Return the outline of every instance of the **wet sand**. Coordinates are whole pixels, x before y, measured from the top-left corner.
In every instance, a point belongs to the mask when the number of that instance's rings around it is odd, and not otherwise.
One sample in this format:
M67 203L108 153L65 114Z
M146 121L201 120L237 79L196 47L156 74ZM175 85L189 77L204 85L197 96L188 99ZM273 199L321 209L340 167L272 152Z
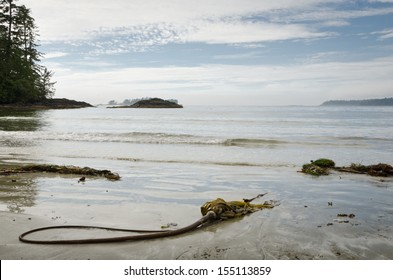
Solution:
M103 179L87 178L86 183L77 183L77 176L66 176L29 174L0 177L0 259L7 259L178 259L393 259L393 179L377 178L360 175L336 173L326 177L318 178L298 173L296 167L277 169L248 168L220 166L203 170L205 179L199 179L191 165L177 173L172 173L177 166L172 166L156 175L156 166L134 165L133 170L118 182L109 182ZM180 228L201 218L199 207L206 201L221 197L227 200L237 200L263 192L268 192L266 199L279 200L281 206L257 212L243 218L223 222L179 236L149 241L84 245L37 245L21 243L17 237L23 232L37 227L60 225L87 225L145 229L155 230L168 223L177 223ZM108 232L95 231L81 232L61 231L53 234L72 238L88 235L92 237L108 236ZM339 214L354 214L354 217L343 217ZM36 237L50 238L43 233Z

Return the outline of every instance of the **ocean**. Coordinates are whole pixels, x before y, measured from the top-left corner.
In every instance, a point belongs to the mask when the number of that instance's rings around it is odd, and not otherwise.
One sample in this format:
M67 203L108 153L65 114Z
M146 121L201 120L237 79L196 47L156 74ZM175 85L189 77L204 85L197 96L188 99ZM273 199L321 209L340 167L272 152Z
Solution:
M262 167L299 166L308 161L320 157L333 158L338 164L387 162L391 160L393 149L393 107L387 107L187 107L179 110L159 109L119 109L93 108L73 110L57 110L14 112L10 111L0 112L0 161L41 161L60 164L76 164L111 165L115 162L148 162L160 164L169 163L204 165L258 166Z
M220 197L229 200L239 200L268 191L267 199L280 201L280 206L255 218L244 219L242 223L253 221L262 222L262 218L281 219L281 224L270 220L270 229L277 228L273 245L279 244L278 236L288 239L288 232L297 233L295 240L304 234L301 227L312 228L310 242L320 243L315 231L329 223L334 215L327 207L327 202L332 201L341 207L335 211L354 211L363 226L359 236L365 231L388 236L388 247L380 253L364 253L359 242L359 249L353 251L337 245L343 258L391 258L393 211L392 181L377 179L362 175L338 174L318 178L299 173L303 164L322 157L333 159L339 167L353 163L374 164L381 162L392 164L393 146L393 107L253 107L187 106L182 109L111 109L102 107L68 110L19 111L0 110L0 165L13 165L36 163L84 166L116 172L123 178L117 183L90 177L82 184L74 177L53 175L25 177L14 186L4 177L0 183L0 211L36 216L63 223L82 223L109 224L126 227L125 219L129 221L133 215L143 215L143 228L155 227L173 221L186 224L200 217L199 208L204 202ZM246 255L250 258L293 258L286 250L277 251L252 247ZM316 254L296 252L300 258L336 258L333 252ZM167 249L166 253L153 251L146 258L176 258L178 253ZM252 236L261 237L261 227L248 226ZM197 258L203 255L203 249L192 252ZM301 250L303 240L293 251ZM190 259L192 253L181 256ZM375 203L364 203L371 198ZM237 258L245 257L240 251ZM119 257L133 258L127 254ZM229 258L229 254L217 258ZM106 257L118 258L117 254ZM301 220L307 225L298 225Z

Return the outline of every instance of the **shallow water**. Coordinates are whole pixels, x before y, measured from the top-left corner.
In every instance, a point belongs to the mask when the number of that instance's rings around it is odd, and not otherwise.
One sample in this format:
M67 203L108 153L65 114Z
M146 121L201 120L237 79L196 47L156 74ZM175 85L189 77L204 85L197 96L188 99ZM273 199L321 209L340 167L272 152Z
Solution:
M5 240L0 244L11 243L0 247L0 258L111 258L173 259L177 258L268 259L341 259L393 259L393 180L357 175L335 173L329 176L317 178L298 173L303 163L321 157L333 158L338 165L347 165L354 161L369 164L383 162L391 163L393 147L393 108L326 108L316 107L232 108L194 107L181 110L137 110L96 108L76 110L57 110L26 112L0 112L0 161L3 165L33 163L69 164L111 170L123 176L121 181L113 182L100 178L87 178L86 183L78 183L77 176L37 175L20 175L0 177L0 219ZM155 248L147 250L144 242L137 244L116 245L113 250L93 248L101 254L90 257L92 247L62 249L58 247L27 252L21 249L15 236L37 225L72 224L86 224L134 228L155 229L172 222L184 226L200 218L199 207L205 202L220 197L229 200L240 200L266 192L266 200L280 200L280 206L253 214L242 219L223 223L198 232L162 241L151 241ZM337 214L355 214L355 218L340 218Z
M134 160L163 162L170 161L201 163L224 163L231 166L240 163L244 165L299 165L315 156L326 156L335 159L339 163L389 161L393 148L393 109L389 107L356 107L350 108L306 107L191 107L179 110L157 109L118 109L92 108L76 110L54 110L26 112L4 111L0 113L0 160L11 155L14 160L23 159L65 162L71 157L76 162L91 159L99 164L103 160Z

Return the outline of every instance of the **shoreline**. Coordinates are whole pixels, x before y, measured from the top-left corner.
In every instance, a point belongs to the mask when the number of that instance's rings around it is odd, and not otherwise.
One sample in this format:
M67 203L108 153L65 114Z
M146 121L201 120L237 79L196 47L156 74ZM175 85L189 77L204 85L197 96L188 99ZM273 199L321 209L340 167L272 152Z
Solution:
M0 109L19 110L26 110L59 109L77 109L82 108L95 107L88 103L81 101L72 100L63 98L54 98L52 99L47 99L42 101L30 103L0 104Z

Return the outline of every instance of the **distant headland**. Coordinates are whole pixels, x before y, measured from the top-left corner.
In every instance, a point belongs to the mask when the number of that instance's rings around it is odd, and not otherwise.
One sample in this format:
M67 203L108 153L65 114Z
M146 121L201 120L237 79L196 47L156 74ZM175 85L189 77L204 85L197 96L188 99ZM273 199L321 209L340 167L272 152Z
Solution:
M321 104L320 106L393 106L393 98L384 98L382 99L375 99L355 100L333 100L327 101Z
M113 106L107 108L183 108L183 106L179 104L178 104L177 100L164 100L160 98L146 98L142 99L135 99L129 102L123 102L123 104L119 106ZM108 103L111 105L116 105L112 102Z
M78 101L62 98L47 98L42 100L33 102L19 102L7 104L0 104L0 108L9 109L74 109L90 107L94 107L94 106L88 103L82 101Z

